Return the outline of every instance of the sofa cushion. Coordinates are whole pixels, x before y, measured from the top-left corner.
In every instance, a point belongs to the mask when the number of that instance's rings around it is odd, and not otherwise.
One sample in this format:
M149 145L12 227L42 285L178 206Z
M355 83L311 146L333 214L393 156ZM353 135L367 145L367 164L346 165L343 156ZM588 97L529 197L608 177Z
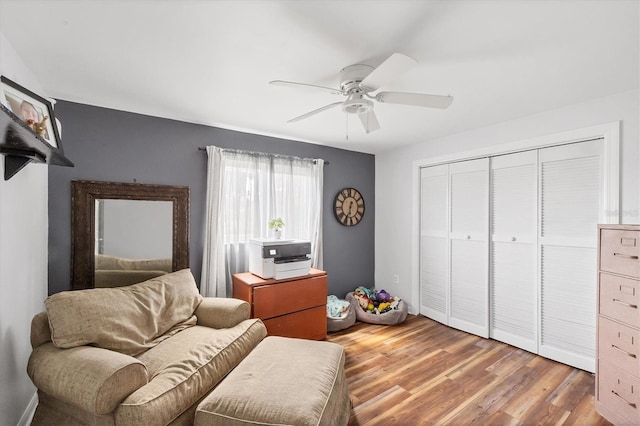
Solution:
M137 355L154 346L170 336L196 323L196 318L193 314L202 299L190 270L186 269L129 286L114 288L101 288L63 292L52 295L45 300L52 340L56 347L63 348L91 345L120 352L129 355Z
M150 378L149 383L143 386L126 398L115 412L116 425L168 424L205 395L225 377L266 335L266 329L260 319L248 319L231 328L217 330L201 326L194 326L177 334L137 357L146 367Z

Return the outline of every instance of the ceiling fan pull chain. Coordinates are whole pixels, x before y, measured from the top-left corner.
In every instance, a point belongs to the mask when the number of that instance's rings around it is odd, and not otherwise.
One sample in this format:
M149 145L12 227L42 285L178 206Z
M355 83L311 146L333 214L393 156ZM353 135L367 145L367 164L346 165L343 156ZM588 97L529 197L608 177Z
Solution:
M348 141L349 139L348 133L349 127L349 122L348 124L349 119L349 115L347 114L345 115L346 121L346 131L345 140Z

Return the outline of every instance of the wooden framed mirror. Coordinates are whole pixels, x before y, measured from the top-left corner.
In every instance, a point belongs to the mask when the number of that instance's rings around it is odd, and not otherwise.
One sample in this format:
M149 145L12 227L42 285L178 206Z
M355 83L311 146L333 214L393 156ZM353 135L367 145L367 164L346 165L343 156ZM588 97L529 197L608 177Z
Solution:
M144 281L155 276L189 267L189 187L179 186L91 181L72 181L72 231L71 268L72 290L126 285Z

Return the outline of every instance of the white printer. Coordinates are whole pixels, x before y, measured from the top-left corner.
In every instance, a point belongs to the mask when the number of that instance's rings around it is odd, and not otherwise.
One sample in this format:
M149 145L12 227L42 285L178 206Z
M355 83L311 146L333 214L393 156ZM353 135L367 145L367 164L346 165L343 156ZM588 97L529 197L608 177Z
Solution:
M311 243L307 241L297 240L263 239L250 239L249 254L249 268L250 272L264 279L283 279L307 275L309 272L312 261L310 257L311 251Z

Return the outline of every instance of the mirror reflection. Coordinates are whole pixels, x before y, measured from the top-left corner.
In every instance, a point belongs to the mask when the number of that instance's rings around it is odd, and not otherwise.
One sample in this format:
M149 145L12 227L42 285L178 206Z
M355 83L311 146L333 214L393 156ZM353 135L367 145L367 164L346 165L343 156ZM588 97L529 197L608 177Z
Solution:
M172 201L142 200L96 199L96 254L106 254L137 259L171 257L172 249L172 225L173 205Z
M112 287L134 284L172 271L173 236L172 232L173 214L173 201L147 200L101 199L95 199L95 208L95 287Z

